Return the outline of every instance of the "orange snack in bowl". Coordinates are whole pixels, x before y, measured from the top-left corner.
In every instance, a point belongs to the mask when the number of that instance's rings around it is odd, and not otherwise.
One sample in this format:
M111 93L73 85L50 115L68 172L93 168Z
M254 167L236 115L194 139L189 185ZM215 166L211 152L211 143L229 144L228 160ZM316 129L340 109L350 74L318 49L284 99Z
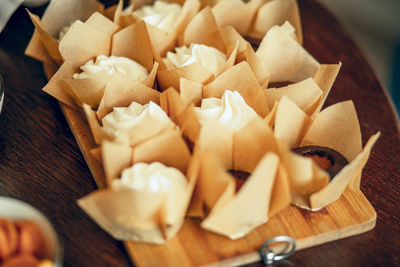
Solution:
M41 266L54 266L53 262L45 259L46 249L46 244L45 237L39 225L33 221L23 220L13 222L5 218L0 218L0 267L11 267L16 266L20 267Z
M10 249L7 236L5 232L1 227L0 230L0 262L4 259L6 259L10 254Z
M15 252L17 248L18 242L18 235L17 230L14 224L10 221L9 220L0 218L0 228L4 231L5 235L7 238L10 251L11 254ZM0 258L1 260L1 255Z
M2 267L35 267L39 265L40 261L34 255L27 253L21 253L23 254L18 254L11 257L7 259L4 263L0 265Z
M45 239L41 230L37 224L31 221L16 221L15 224L18 230L19 234L19 244L18 251L21 253L29 253L35 255L39 257L43 257L45 253Z

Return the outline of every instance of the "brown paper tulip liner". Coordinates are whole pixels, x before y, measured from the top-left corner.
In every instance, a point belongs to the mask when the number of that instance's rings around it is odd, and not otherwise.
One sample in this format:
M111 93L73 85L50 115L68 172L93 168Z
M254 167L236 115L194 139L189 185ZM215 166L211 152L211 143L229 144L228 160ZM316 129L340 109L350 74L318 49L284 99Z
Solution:
M275 25L280 25L287 21L288 21L296 28L296 39L301 45L302 41L302 33L300 17L297 1L295 0L270 1L264 0L253 0L249 1L237 0L222 0L218 1L205 1L208 5L212 7L212 11L216 19L218 26L222 27L229 26L233 27L243 36L250 37L256 39L262 39L270 28Z
M98 55L125 57L135 61L144 67L149 73L145 79L139 82L144 86L153 87L158 65L154 60L153 48L147 30L146 24L142 21L120 30L119 26L99 13L94 13L85 23L79 22L75 22L68 31L60 43L59 48L61 54L65 61L48 83L43 90L64 103L73 107L86 103L93 108L99 108L99 113L107 113L107 111L102 111L103 108L110 109L110 102L102 96L113 94L105 91L107 83L115 76L120 77L121 83L133 84L139 83L128 76L117 71L111 74L104 70L82 79L73 79L73 74L80 72L79 68L90 60L94 60Z
M183 222L196 180L199 166L198 159L190 157L190 152L186 144L181 137L179 130L162 133L156 137L133 148L129 146L108 141L104 141L101 148L102 160L107 179L107 188L96 191L77 201L79 206L101 227L116 239L159 244L164 243L178 232ZM149 190L142 190L121 186L114 186L118 181L122 171L139 162L149 163L158 162L168 167L175 167L185 175L187 180L184 189L184 193L180 195L173 209L167 209L167 193L153 192Z
M220 0L212 6L212 11L216 19L218 26L222 27L227 26L232 26L243 36L259 39L263 38L269 29L276 25L280 25L287 21L294 25L296 32L296 39L301 45L302 41L302 33L300 17L297 1L295 0L276 0L272 1L262 0L253 0L249 1L237 0Z
M206 150L196 151L193 157L198 157L200 161L200 166L194 193L188 214L189 216L205 218L201 223L201 227L207 230L226 236L231 239L237 239L243 237L258 226L264 223L277 212L290 204L290 192L286 172L278 156L274 152L261 153L253 158L257 164L252 171L252 173L237 191L236 179L229 173L222 162L212 153ZM263 125L262 120L255 124ZM240 157L244 151L238 151ZM246 135L249 131L242 131Z
M41 19L28 11L28 13L35 27L34 33L26 49L25 54L42 62L44 66L45 71L48 78L52 77L62 63L63 59L58 49L60 32L63 32L64 28L69 26L77 20L84 21L88 19L94 12L106 13L106 11L103 4L95 0L89 0L85 1L77 0L71 0L67 3L63 0L51 0Z
M217 24L210 8L206 7L192 18L182 33L178 37L177 47L186 46L188 47L192 44L200 44L215 48L226 55L226 60L224 66L215 74L203 66L198 62L194 62L186 66L178 67L167 66L161 57L157 60L160 66L157 76L158 85L161 90L165 90L170 87L173 87L180 90L180 78L184 78L196 82L206 84L213 80L216 77L234 65L238 49L238 45L236 42L232 43L226 43L225 40L233 40L233 38L226 37L224 38L223 34Z
M167 52L173 50L176 44L177 38L183 31L189 22L198 12L200 8L200 4L199 0L188 0L184 1L174 0L169 1L163 1L166 2L175 3L181 5L181 9L171 28L166 30L159 28L155 25L147 24L150 38L158 54L163 58ZM132 25L142 20L135 12L140 8L154 1L139 0L133 1L132 0L130 5L123 10L122 0L120 0L119 4L115 12L114 22L122 28Z
M258 39L262 39L265 35L272 27L276 25L280 25L287 21L295 28L295 32L296 40L299 44L303 43L302 29L300 15L297 0L277 0L269 1L263 0L261 5L258 7L256 16L247 36ZM256 0L253 2L261 2Z
M193 103L186 106L175 89L170 88L161 94L161 106L166 109L171 118L177 122L184 134L195 143L194 157L200 157L201 161L198 180L192 201L189 215L197 217L206 217L201 224L203 228L226 236L232 239L236 239L242 237L256 227L266 222L268 218L288 205L291 201L288 181L284 166L280 162L278 154L280 153L278 144L270 127L261 117L257 117L239 130L233 130L218 121L211 120L203 122L201 126L194 109ZM235 191L236 185L235 179L226 171L232 169L252 173L238 192ZM250 83L250 87L240 86L243 94L253 88ZM258 85L257 79L253 76L253 82ZM252 99L255 95L247 94ZM255 209L248 209L249 205Z
M239 93L245 101L260 117L264 118L269 112L268 103L265 94L249 64L244 61L230 68L219 76L214 81L203 87L201 84L183 79L180 80L180 93L173 88L169 88L160 94L160 105L168 115L180 128L184 136L188 141L192 145L197 142L200 132L201 126L194 109L194 104L199 104L203 98L208 98L212 97L221 98L227 89L231 91L235 91Z
M301 156L286 149L280 149L282 159L287 169L290 183L293 204L312 211L318 210L340 198L345 189L355 191L359 190L362 169L365 165L374 144L380 136L380 132L372 136L363 148L360 128L355 108L352 101L341 102L328 107L318 113L312 118L286 96L280 99L276 112L274 122L274 133L276 138L283 141L281 147L286 146L291 149L313 145L332 149L343 155L349 163L329 181L329 174L317 166L311 158Z
M223 28L219 28L219 33L223 41L230 46L236 44L237 48L236 63L246 61L250 66L257 78L262 88L266 88L269 82L273 83L286 82L299 82L311 77L315 76L321 65L296 41L295 34L295 29L288 21L280 26L276 25L269 30L262 40L255 53L250 44L233 28L229 26Z
M341 67L341 63L337 64L324 64L320 65L315 75L302 81L277 88L273 88L263 89L269 106L271 107L278 103L280 99L284 96L288 97L292 101L309 116L313 119L319 113L332 87Z
M280 26L276 25L269 29L265 36L263 38L256 52L256 54L261 60L265 67L270 73L270 83L287 82L298 82L315 75L320 66L319 62L314 59L295 39L295 28L288 22L286 22Z

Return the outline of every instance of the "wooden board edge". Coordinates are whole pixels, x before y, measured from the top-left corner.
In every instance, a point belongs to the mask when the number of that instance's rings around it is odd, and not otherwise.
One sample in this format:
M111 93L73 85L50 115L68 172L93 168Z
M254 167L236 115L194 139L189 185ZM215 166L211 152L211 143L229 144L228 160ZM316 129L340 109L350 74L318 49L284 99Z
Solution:
M84 158L96 184L98 188L105 188L105 180L103 168L99 162L91 155L90 150L91 149L95 148L93 137L78 133L79 130L89 132L91 133L89 126L85 120L76 119L79 118L84 118L83 113L61 102L59 102L61 109L75 139ZM79 127L76 125L79 124Z
M322 242L317 242L313 244L304 240L297 242L296 251L324 244L342 239L351 237L362 234L373 229L376 223L376 218L367 222L363 226L362 231L356 231L358 232L350 231L359 226L348 227L350 228L343 228L353 233L351 235L347 235L343 237L341 236L337 238L330 238L333 234L329 232L317 236L322 238L321 239L325 238L326 241ZM208 264L206 265L202 265L202 267L213 267L234 266L239 266L243 265L258 262L262 260L258 251L249 253L234 257L215 263ZM315 237L310 238L305 239L315 239ZM303 243L307 245L302 245Z
M377 216L376 212L371 204L365 196L361 191L357 192L357 193L361 194L363 198L364 204L368 204L372 212L372 216L366 220L360 225L354 225L340 229L339 233L335 234L336 231L332 231L323 233L316 236L309 237L298 240L296 240L296 251L309 248L320 245L346 238L353 237L367 232L373 229L376 225ZM235 266L239 266L243 265L258 262L262 260L258 251L254 252L248 253L237 256L217 262L210 264L202 265L202 267L212 267Z

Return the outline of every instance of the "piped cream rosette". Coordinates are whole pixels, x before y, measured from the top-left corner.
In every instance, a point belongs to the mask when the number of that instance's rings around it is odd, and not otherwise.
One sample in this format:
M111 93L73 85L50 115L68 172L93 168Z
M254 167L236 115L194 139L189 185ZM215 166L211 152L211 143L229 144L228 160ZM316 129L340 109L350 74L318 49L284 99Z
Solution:
M135 1L129 6L123 10L122 0L119 4L115 13L114 20L121 28L125 28L142 20L146 22L150 37L155 48L159 55L163 57L167 51L172 50L175 45L177 37L181 33L192 18L196 15L199 10L200 6L199 0L189 0L185 1L154 1L150 6L148 1Z
M142 87L143 95L156 94L155 90L151 89L154 83L158 65L154 60L153 48L144 22L140 22L121 30L117 25L99 13L94 13L85 23L77 22L73 24L59 45L60 52L65 61L57 72L43 89L45 91L62 102L73 107L85 103L98 110L99 119L113 108L115 99L124 98L129 101L133 93L137 92L137 87ZM124 91L115 87L118 78L121 84L127 84Z
M58 48L59 46L60 34L64 35L71 24L77 20L84 21L88 19L94 12L99 12L103 14L111 13L109 9L105 9L103 4L95 0L79 1L81 0L71 0L67 3L63 0L51 0L41 19L28 11L28 13L35 27L34 33L25 51L25 54L38 60L43 62L45 71L48 78L52 77L64 60Z
M129 240L159 244L164 242L176 234L183 222L197 176L193 174L199 168L197 161L191 160L190 151L177 128L172 131L166 131L133 147L126 144L107 141L103 141L101 147L102 163L105 171L107 188L99 190L79 200L78 203L101 227L115 238L121 240Z
M227 59L225 53L224 53L213 47L208 46L201 44L191 44L189 47L185 46L175 48L175 52L168 52L165 58L162 60L169 69L182 67L187 66L191 64L196 62L216 76L221 72L225 65Z

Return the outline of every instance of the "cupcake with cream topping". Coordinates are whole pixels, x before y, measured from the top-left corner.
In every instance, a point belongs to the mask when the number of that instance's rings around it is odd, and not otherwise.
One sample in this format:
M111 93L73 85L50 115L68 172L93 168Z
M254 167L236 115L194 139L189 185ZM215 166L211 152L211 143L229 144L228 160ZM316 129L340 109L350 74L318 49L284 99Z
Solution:
M180 209L175 208L180 206L187 197L188 182L184 174L176 168L166 166L159 162L154 162L150 164L144 163L136 163L131 167L123 170L120 179L114 179L111 185L112 189L117 191L121 189L129 189L157 197L162 202L156 203L159 205L165 205L166 218L165 218L167 225L173 225L182 220ZM152 219L150 216L157 212L157 208L155 207L151 212L147 211L149 215L148 219ZM136 203L131 203L134 205L142 205L141 201ZM165 199L163 200L158 196L164 195Z
M121 30L119 26L99 13L95 13L84 23L78 21L73 24L60 43L59 48L61 54L65 61L55 75L43 89L60 101L71 106L82 105L86 103L93 108L98 109L103 116L111 108L110 103L115 104L115 98L123 98L130 99L133 92L126 84L133 85L139 83L147 87L145 91L152 90L158 65L154 60L154 55L150 38L147 31L145 23L142 21ZM121 86L126 88L122 95L115 93ZM114 81L110 86L110 81L118 78L120 82Z
M149 5L145 2L140 2L129 6L123 10L122 4L118 5L114 18L114 22L122 28L128 27L142 20L146 23L147 28L155 50L161 57L165 56L166 52L172 50L176 42L178 37L184 30L189 21L196 15L200 8L200 0L187 0L185 1L155 1Z
M128 167L122 170L120 178L113 179L110 187L106 189L96 191L77 201L81 208L106 231L118 240L127 240L150 243L161 244L175 235L179 230L183 223L185 214L190 200L194 185L195 179L189 171L186 175L176 168L166 165L161 162L155 161L149 164L141 162Z
M174 123L160 106L152 101L143 105L134 101L127 107L114 107L112 111L106 115L101 120L102 125L101 125L94 111L87 105L83 106L93 134L97 143L100 144L104 140L110 140L131 145L134 146L142 142L150 139L166 131L172 130L176 127Z
M221 30L216 23L210 8L205 8L196 15L192 19L178 39L177 46L174 53L171 49L162 60L158 59L160 65L160 69L157 75L158 84L161 90L164 90L171 86L180 91L180 79L182 78L196 82L206 84L226 70L234 65L236 57L238 44L225 43Z
M251 122L257 118L260 118L256 112L246 103L240 93L227 90L221 98L207 98L202 100L201 107L195 107L195 111L201 125L197 142L198 148L201 150L206 150L211 151L216 154L223 164L228 168L232 168L233 164L233 158L232 154L233 148L233 142L234 134L244 128Z

